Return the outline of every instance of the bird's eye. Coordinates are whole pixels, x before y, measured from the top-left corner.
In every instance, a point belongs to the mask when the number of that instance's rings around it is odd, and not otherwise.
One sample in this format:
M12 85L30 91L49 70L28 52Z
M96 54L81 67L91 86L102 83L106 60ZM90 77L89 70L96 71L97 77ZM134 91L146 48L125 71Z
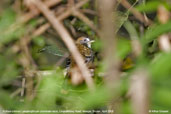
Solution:
M87 41L87 39L84 39L84 41Z

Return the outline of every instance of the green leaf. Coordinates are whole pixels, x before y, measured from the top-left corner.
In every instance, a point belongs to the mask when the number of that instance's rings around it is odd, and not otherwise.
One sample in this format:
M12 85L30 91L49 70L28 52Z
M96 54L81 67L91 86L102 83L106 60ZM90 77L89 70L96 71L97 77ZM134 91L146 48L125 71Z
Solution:
M5 91L0 89L1 94L0 95L0 108L2 106L4 109L5 110L15 109L21 105L21 103L20 103L18 98L13 99L10 97L10 93L9 93Z
M117 49L117 53L120 58L123 59L131 52L131 45L130 40L123 39L119 39L118 42Z
M130 21L126 21L124 24L124 26L128 32L130 36L130 39L134 40L138 40L139 38L138 34L135 28L131 22Z
M13 60L12 61L11 58L5 58L4 56L0 56L0 64L1 62L0 67L0 75L1 73L0 78L0 87L3 85L7 84L13 80L17 78L16 77L19 73L19 69L17 69L16 61L15 63ZM7 60L9 59L10 59L11 60Z
M115 27L117 33L118 31L124 23L128 18L129 12L124 13L122 12L117 11L117 13L114 13L117 15L114 15L114 19L116 19L115 21L118 23L116 24ZM115 18L115 17L116 17L117 18Z
M32 41L36 44L36 45L41 47L45 45L45 41L43 37L41 36L36 36L38 37L34 37Z
M57 97L59 94L61 86L63 82L62 79L63 81L63 75L61 73L63 72L56 71L58 72L48 75L42 75L42 79L39 86L37 91L37 95L33 102L33 108L40 109L56 109L56 103Z
M6 10L2 13L0 20L0 30L7 28L9 26L14 22L15 22L16 16L15 12L10 9Z
M1 17L0 22L0 43L7 43L15 39L21 38L19 37L22 35L23 35L25 30L23 25L20 21L16 19L16 15L14 11L10 10L5 10L7 11L4 11Z
M169 21L169 22L165 24L161 24L155 25L149 28L145 33L145 34L142 39L144 43L148 43L157 38L162 34L166 33L171 31L171 21Z
M169 88L158 87L154 90L156 91L153 91L152 96L152 101L154 105L157 105L161 107L165 108L165 110L171 107L171 99L170 98L171 92Z
M155 12L160 5L161 5L165 6L169 11L171 9L171 5L166 2L163 0L152 0L154 1L149 1L145 4L140 5L136 6L136 9L141 12L146 12L150 13L151 12Z
M151 63L149 67L151 74L152 72L153 79L158 80L159 80L164 78L170 74L171 74L171 64L169 64L169 63L171 59L171 54L169 53L159 53Z
M125 101L121 103L121 109L122 107L121 112L123 114L133 114L132 109L132 107L130 106L132 106L130 101Z

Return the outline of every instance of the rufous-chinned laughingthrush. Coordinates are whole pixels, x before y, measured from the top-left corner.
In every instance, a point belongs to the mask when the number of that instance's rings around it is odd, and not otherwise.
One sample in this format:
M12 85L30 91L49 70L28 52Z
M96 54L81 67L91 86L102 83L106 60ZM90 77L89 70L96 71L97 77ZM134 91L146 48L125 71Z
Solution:
M76 45L78 49L78 50L83 57L84 60L86 65L87 65L88 69L89 68L93 65L94 57L94 53L91 47L91 43L95 41L93 40L88 39L90 38L84 37L79 37L76 41ZM68 75L71 79L72 84L77 85L83 82L84 81L83 76L82 76L80 71L75 61L71 55L67 60L67 77Z

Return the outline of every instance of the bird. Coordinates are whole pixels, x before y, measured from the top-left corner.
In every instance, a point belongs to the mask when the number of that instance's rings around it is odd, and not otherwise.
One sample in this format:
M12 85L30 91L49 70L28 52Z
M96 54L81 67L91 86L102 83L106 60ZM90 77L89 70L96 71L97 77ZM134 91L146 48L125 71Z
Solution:
M65 77L70 77L71 79L72 84L76 85L81 84L84 80L82 75L74 59L71 54L67 55L68 57L65 56L66 51L65 50L60 48L59 46L55 46L51 45L52 46L47 46L42 49L41 49L37 52L45 52L62 57L65 57L66 59L66 63L64 73ZM90 40L90 38L82 36L82 37L77 38L77 41L76 39L75 44L83 58L85 63L90 70L90 71L92 74L93 75L94 68L93 64L94 60L94 55L95 55L93 50L92 49L91 45L94 41L95 40Z
M77 48L78 48L78 50L82 56L84 60L84 61L88 68L91 68L92 64L93 66L94 57L94 53L91 47L91 45L94 41L95 40L90 40L90 38L86 37L79 37L76 41L75 43ZM72 84L76 85L80 84L84 81L83 76L82 76L78 66L77 65L75 61L71 55L70 55L66 62L67 71L66 75L70 77L71 79ZM92 74L93 76L93 73Z

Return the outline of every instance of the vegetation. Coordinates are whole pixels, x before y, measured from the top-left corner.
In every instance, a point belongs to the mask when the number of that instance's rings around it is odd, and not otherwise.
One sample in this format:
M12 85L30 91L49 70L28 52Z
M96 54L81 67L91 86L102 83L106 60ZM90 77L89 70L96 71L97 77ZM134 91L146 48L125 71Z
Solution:
M39 111L46 113L70 113L76 111L72 113L86 113L90 112L92 114L99 111L103 113L142 114L152 113L156 111L160 112L164 111L170 113L171 101L170 97L171 93L171 64L169 63L171 59L171 2L168 0L110 0L94 0L39 0L32 1L26 0L1 0L0 3L0 114L12 113L16 113L20 114L24 111L34 111L34 113L41 113ZM91 78L85 76L87 69L80 69L85 81L78 85L74 85L69 77L65 76L66 68L66 59L70 53L76 58L78 56L79 61L75 63L81 64L82 58L71 48L74 44L68 40L72 38L74 41L81 36L88 37L95 41L92 45L95 56L94 64L95 68L94 74Z

